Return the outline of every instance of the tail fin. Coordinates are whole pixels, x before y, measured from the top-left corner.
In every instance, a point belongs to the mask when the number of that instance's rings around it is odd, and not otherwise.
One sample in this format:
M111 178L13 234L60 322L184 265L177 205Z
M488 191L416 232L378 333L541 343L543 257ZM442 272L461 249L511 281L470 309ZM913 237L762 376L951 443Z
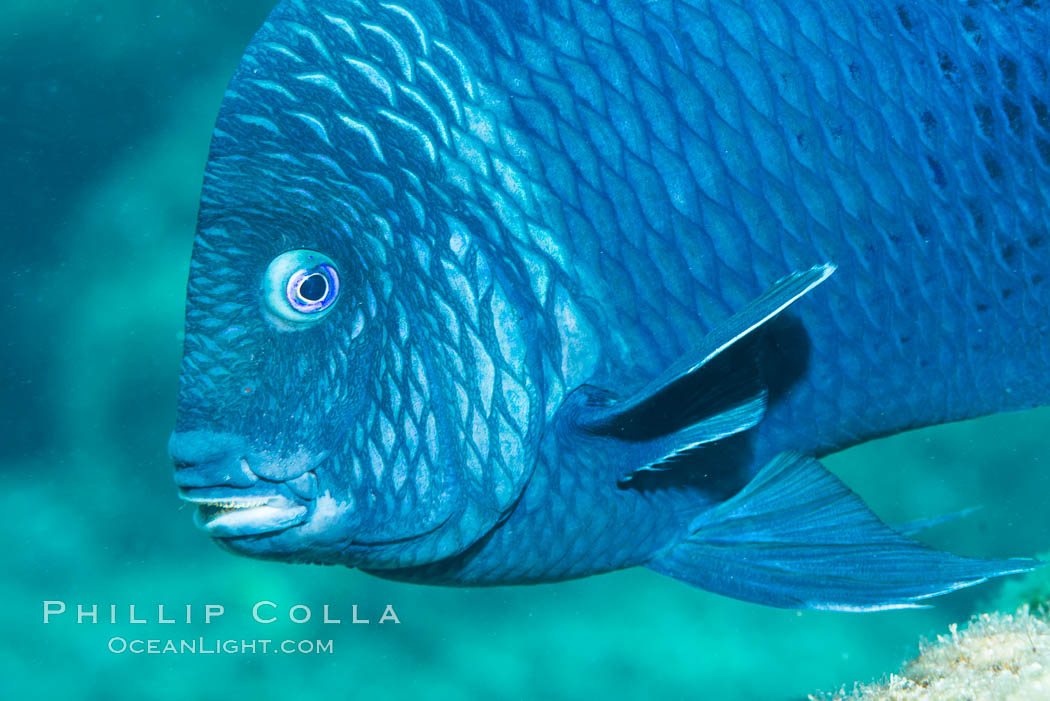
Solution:
M716 593L777 607L861 611L916 607L917 601L967 587L997 576L1028 571L1043 564L1031 559L988 560L967 558L929 548L882 523L853 492L814 459L787 452L774 459L737 495L698 517L692 524L692 535L647 563L649 568Z

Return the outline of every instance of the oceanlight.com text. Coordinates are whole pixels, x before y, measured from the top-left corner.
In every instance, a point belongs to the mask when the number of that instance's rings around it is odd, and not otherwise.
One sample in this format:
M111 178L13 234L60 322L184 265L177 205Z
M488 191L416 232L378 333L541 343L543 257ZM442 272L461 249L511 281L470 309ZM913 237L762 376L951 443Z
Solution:
M108 640L108 651L114 654L146 655L167 654L192 655L202 655L289 654L334 654L333 640L309 640L233 639L197 638L175 639L144 639L115 636Z

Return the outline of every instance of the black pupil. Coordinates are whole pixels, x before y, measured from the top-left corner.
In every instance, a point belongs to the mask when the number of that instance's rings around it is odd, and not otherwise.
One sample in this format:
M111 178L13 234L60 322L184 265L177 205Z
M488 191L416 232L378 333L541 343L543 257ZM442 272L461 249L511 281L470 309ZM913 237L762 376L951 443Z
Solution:
M314 273L306 278L299 287L299 294L306 302L317 302L323 299L328 291L328 282L325 276L319 273Z

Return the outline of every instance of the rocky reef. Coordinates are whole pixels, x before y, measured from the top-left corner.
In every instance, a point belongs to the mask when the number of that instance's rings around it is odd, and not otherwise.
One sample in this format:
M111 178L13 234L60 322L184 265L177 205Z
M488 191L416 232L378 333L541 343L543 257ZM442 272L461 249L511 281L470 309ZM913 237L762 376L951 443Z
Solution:
M1050 612L1045 595L1050 591L1050 571L1045 567L1018 580L1006 583L993 606L1001 610L975 616L965 625L951 624L947 633L920 644L919 655L904 665L900 671L877 683L856 685L850 690L809 695L811 701L1027 701L1050 698ZM1017 603L1014 613L1000 612Z

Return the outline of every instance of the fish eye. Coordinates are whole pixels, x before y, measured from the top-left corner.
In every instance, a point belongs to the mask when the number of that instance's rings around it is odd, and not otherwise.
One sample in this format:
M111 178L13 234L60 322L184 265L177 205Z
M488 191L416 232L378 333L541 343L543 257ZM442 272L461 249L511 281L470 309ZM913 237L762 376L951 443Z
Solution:
M331 310L339 295L339 276L334 263L327 255L306 248L284 252L273 259L267 268L262 285L266 308L281 320L298 324L308 324L317 321Z

